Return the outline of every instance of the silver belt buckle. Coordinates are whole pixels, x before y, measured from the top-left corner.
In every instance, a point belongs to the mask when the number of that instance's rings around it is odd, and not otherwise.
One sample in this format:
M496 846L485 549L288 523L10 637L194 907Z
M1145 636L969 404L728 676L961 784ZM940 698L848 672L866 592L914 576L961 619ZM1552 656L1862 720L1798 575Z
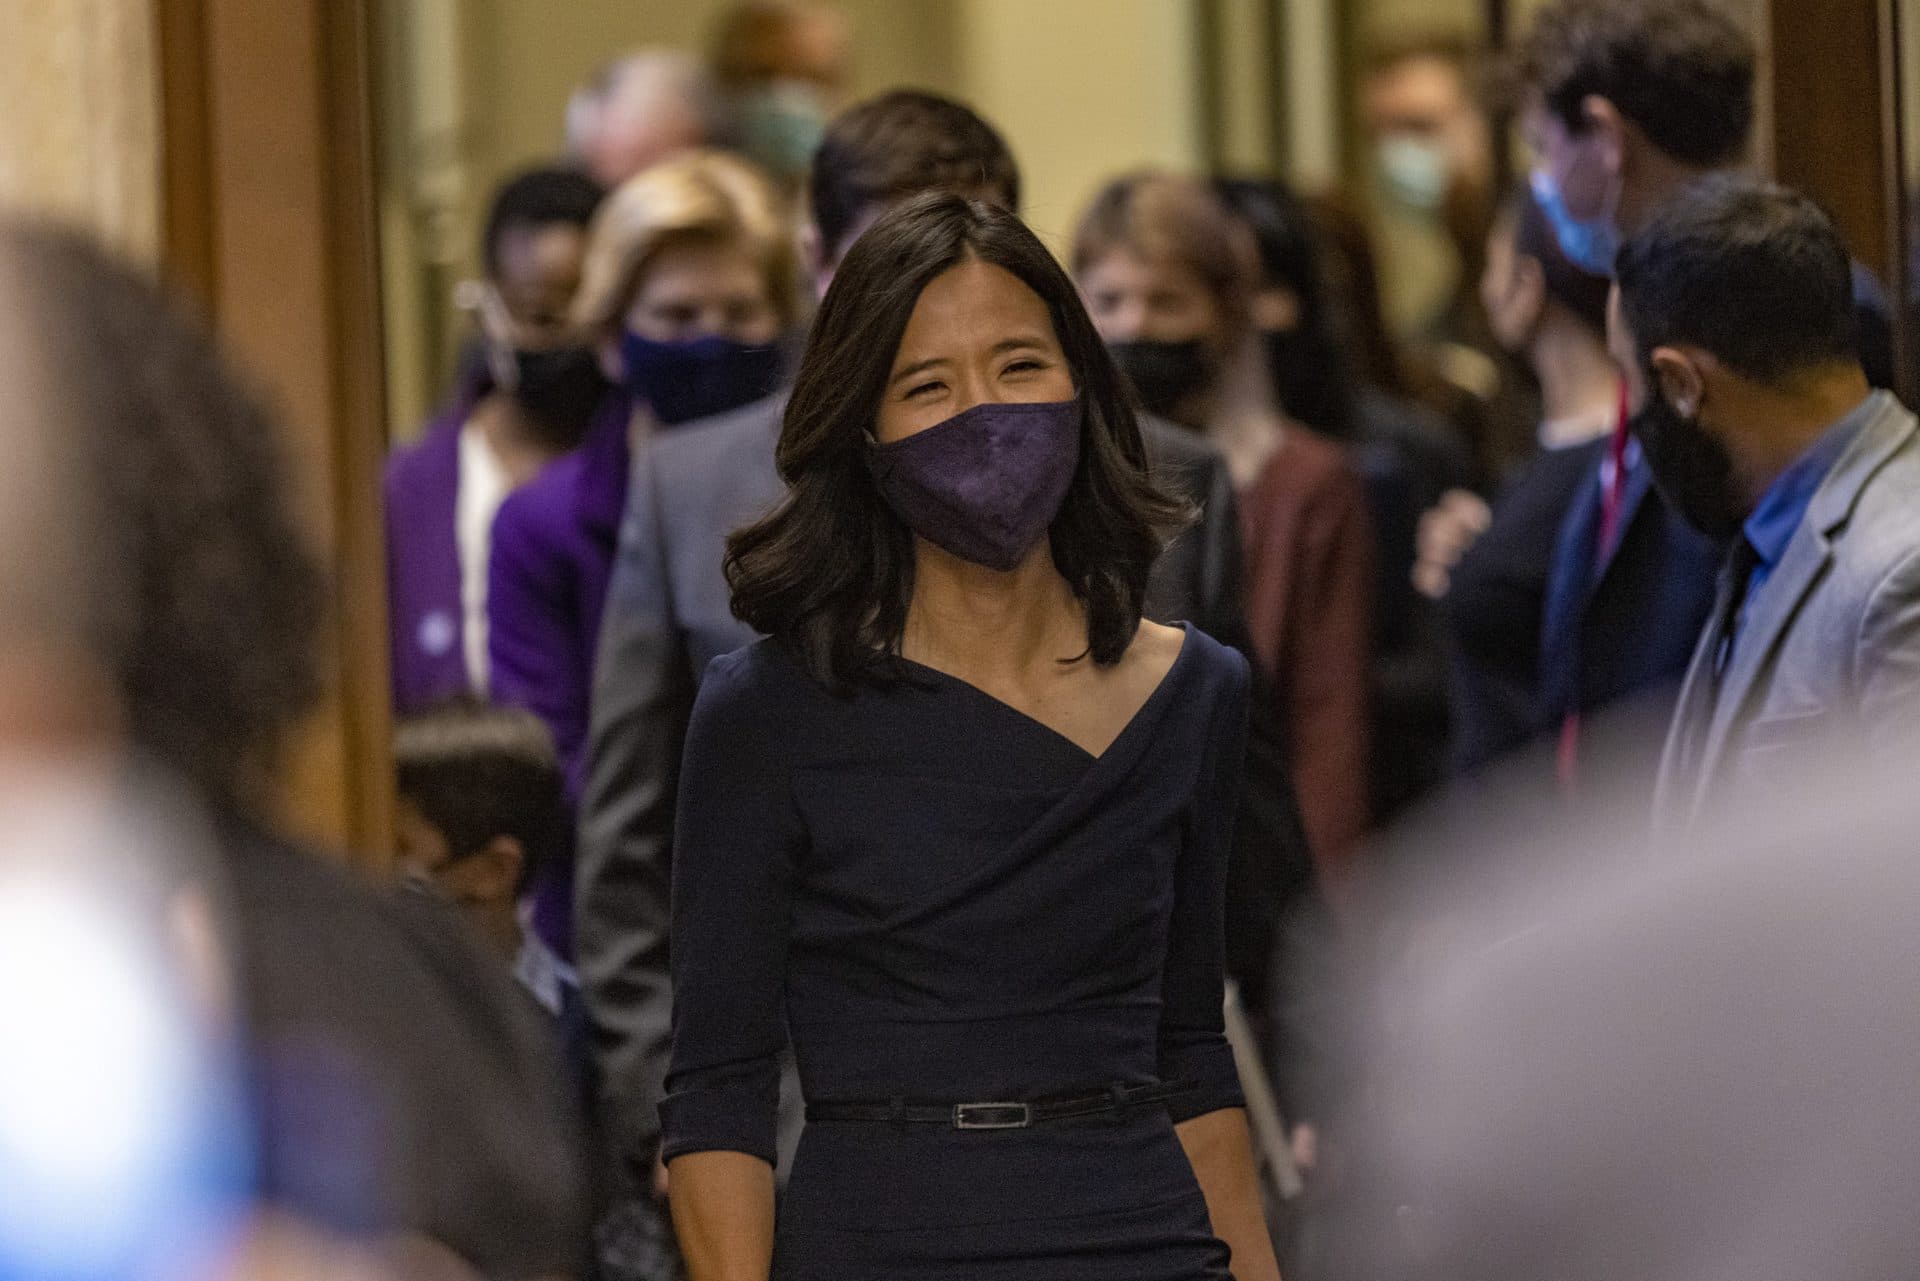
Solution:
M958 1130L993 1130L1027 1128L1033 1123L1030 1104L1018 1102L983 1102L954 1105L952 1127Z

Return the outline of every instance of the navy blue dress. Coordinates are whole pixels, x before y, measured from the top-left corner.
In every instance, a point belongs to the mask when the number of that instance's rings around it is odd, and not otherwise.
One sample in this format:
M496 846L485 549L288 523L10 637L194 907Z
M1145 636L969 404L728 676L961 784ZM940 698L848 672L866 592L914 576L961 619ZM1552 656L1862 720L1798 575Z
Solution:
M811 679L790 652L767 640L715 661L702 685L686 743L673 870L674 1049L663 1112L663 1155L729 1149L774 1161L778 1060L789 1036L810 1101L995 1101L1168 1080L1191 1086L1171 1104L996 1132L868 1123L810 1123L780 1203L773 1276L789 1280L1220 1281L1231 1274L1174 1124L1243 1102L1222 1024L1223 880L1243 756L1248 674L1241 656L1188 626L1178 659L1133 720L1101 757L963 681L908 663L909 681L836 698Z

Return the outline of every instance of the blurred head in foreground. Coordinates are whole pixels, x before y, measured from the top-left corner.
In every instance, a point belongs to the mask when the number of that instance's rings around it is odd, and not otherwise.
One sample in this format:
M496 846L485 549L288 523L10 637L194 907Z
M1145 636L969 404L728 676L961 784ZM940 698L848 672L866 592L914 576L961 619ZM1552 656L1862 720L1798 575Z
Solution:
M1920 1221L1911 1208L1920 1176L1919 1056L1920 877L1909 754L1864 753L1832 743L1799 759L1800 787L1779 790L1673 845L1649 845L1617 810L1600 809L1586 826L1525 833L1487 860L1451 848L1439 832L1420 840L1424 867L1456 870L1405 884L1390 980L1380 983L1369 1029L1370 1091L1355 1097L1362 1189L1344 1237L1361 1275L1623 1281L1871 1281L1909 1275L1920 1258Z
M0 610L27 618L0 620L22 647L26 631L39 631L44 659L91 689L73 704L100 733L117 732L131 748L181 777L215 808L259 806L287 734L318 694L317 627L326 605L322 576L288 509L277 426L216 348L211 335L149 279L74 233L0 221L0 382L19 401L7 442L10 456L44 463L43 481L10 460L3 508L10 523L43 516L43 533L0 538Z

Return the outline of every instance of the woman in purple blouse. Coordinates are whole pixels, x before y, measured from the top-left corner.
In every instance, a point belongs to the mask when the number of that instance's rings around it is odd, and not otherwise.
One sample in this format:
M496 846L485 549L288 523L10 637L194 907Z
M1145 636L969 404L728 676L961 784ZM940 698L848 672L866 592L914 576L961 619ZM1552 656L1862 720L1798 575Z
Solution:
M569 169L532 169L506 182L495 195L482 243L486 278L468 287L463 300L478 313L480 344L457 381L454 396L415 443L395 450L385 476L392 686L396 711L410 714L452 697L487 691L485 599L492 521L505 495L580 442L596 409L613 394L592 350L571 341L568 315L581 278L587 227L604 193L592 180Z
M597 417L580 446L506 499L495 519L487 601L488 655L494 700L532 710L552 729L572 799L577 800L583 775L593 654L628 484L631 453L651 436L759 399L776 390L785 375L781 340L793 326L798 310L793 238L777 194L765 177L744 161L723 153L695 152L661 163L611 193L593 222L573 321L597 352L602 371L626 391L623 403ZM570 869L536 890L543 937L562 942Z

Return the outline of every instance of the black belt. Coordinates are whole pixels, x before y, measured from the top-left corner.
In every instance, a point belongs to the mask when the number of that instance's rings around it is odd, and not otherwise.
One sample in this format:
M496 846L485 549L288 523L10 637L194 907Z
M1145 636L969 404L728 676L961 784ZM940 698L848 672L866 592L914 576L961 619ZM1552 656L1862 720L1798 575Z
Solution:
M809 1104L805 1116L809 1122L856 1122L945 1126L959 1130L989 1130L1025 1128L1038 1123L1119 1111L1147 1104L1160 1103L1192 1089L1189 1085L1159 1083L1140 1086L1117 1085L1104 1090L1017 1102L926 1103L898 1099L876 1102L826 1101Z

